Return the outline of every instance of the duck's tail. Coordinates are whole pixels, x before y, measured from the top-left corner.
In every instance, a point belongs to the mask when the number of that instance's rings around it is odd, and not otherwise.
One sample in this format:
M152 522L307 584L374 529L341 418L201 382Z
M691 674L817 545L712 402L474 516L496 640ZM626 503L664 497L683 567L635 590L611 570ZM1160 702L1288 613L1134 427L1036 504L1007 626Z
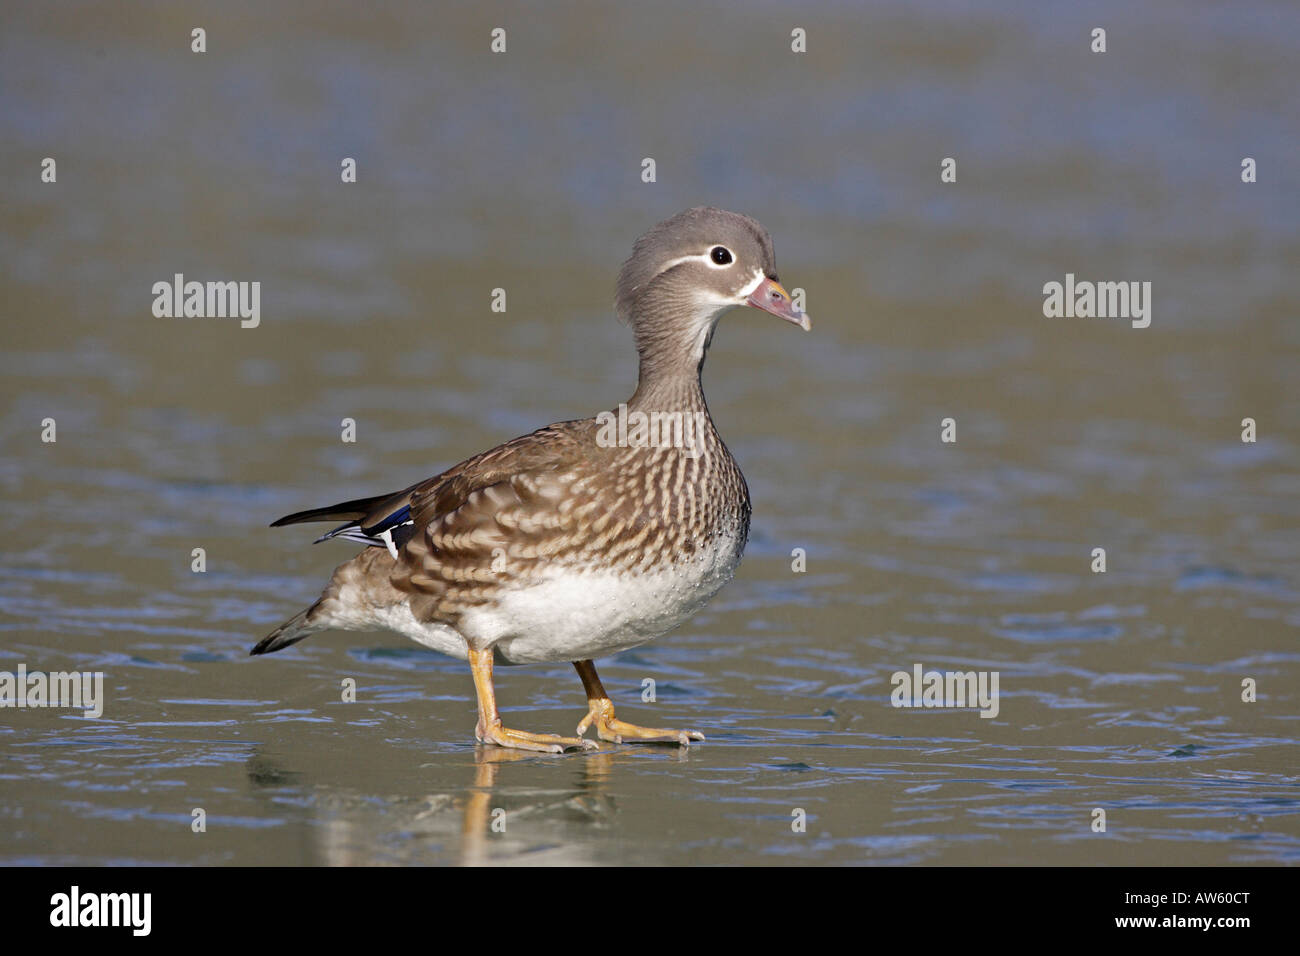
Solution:
M309 623L309 617L318 606L319 602L305 609L275 629L250 650L250 657L278 651L302 640L323 628Z

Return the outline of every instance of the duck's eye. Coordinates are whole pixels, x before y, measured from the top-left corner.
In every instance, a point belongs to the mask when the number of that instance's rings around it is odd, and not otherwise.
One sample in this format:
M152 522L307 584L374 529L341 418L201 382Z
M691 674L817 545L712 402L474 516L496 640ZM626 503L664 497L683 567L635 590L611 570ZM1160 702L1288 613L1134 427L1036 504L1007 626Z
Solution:
M729 264L733 261L733 257L730 251L726 248L722 246L715 246L711 251L710 255L713 262L719 265L725 265Z

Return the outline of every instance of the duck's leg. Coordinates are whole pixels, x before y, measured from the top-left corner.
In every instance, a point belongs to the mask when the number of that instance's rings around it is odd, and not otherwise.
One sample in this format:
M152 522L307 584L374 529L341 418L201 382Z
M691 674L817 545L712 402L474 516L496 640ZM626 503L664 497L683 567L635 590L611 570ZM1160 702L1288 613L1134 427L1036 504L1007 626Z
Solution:
M673 743L687 747L692 740L703 741L705 736L697 731L682 731L641 727L616 719L613 705L602 685L591 660L574 661L574 665L583 682L589 705L588 715L578 724L577 733L581 736L594 723L600 739L616 743L633 742L660 743Z
M493 683L493 650L477 651L471 648L468 652L476 689L479 715L476 730L477 740L503 747L556 753L571 749L599 749L593 741L550 734L538 734L513 730L503 727L496 703Z

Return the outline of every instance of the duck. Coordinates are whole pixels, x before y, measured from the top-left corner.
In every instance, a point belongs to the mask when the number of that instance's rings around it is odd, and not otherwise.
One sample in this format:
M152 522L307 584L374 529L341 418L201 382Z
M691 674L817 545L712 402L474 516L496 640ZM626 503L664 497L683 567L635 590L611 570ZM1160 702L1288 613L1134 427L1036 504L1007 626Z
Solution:
M586 733L611 744L652 743L686 746L706 738L700 731L645 727L619 720L593 661L646 643L684 624L734 577L748 540L752 504L742 471L717 432L702 391L702 369L719 318L736 307L761 310L809 331L812 323L778 279L772 237L755 218L718 208L695 206L660 222L637 239L617 278L614 311L632 331L639 359L637 386L628 400L589 418L553 423L478 454L402 490L281 516L271 528L318 521L338 524L315 541L340 540L365 546L336 568L318 599L255 644L250 653L258 656L283 650L322 630L390 631L469 664L477 699L476 739L484 745L552 753L600 748ZM573 737L504 727L494 689L494 666L572 662L583 685L588 708Z

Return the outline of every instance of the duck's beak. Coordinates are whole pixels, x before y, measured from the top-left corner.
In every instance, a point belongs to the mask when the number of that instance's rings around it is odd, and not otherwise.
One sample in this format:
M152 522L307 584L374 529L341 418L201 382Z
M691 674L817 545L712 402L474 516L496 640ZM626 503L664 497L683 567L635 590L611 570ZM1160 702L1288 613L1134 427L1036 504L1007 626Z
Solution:
M795 309L790 295L784 287L776 280L765 277L747 300L747 304L765 311L798 325L806 331L811 329L810 317L805 313Z

